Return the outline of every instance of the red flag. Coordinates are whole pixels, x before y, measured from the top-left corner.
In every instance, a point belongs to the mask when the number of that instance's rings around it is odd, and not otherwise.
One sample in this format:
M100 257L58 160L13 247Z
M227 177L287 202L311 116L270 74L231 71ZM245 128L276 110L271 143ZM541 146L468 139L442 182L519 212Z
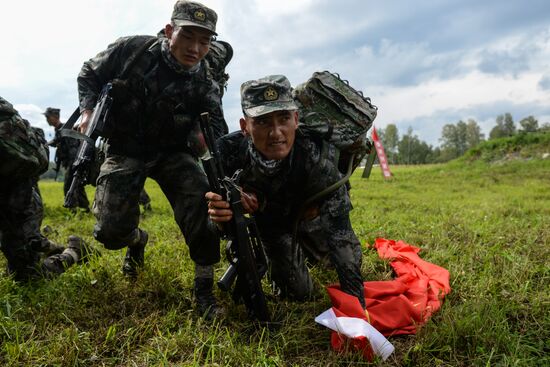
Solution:
M387 336L405 334L413 334L428 320L430 316L440 308L444 296L451 291L449 283L450 273L443 268L423 260L418 256L419 248L410 245L402 241L396 241L378 238L374 246L377 250L380 257L384 259L393 259L391 264L398 277L391 281L374 281L364 282L364 288L367 312L366 315L356 298L341 291L339 285L328 286L327 290L333 306L331 309L337 318L354 318L360 322L368 322L383 335ZM341 330L332 332L331 343L335 350L343 351L346 345L360 351L368 358L372 356L371 348L377 353L376 347L368 336L358 338L357 333L348 333ZM381 346L387 354L389 346L386 344ZM350 340L349 335L354 335Z
M385 151L382 144L377 135L375 127L373 126L372 134L372 138L374 143L378 158L382 171L384 178L391 178L392 175L390 171Z

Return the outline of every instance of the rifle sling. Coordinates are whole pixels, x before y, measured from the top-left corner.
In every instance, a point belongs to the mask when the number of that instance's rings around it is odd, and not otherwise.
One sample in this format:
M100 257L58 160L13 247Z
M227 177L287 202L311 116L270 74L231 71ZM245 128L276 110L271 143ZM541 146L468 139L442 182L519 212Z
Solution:
M90 143L91 144L95 144L95 141L86 135L79 132L71 129L72 130L61 129L59 132L59 136L62 137L67 137L79 140L84 140Z
M67 121L63 126L61 130L61 131L66 130L72 130L73 127L77 120L79 119L80 115L80 109L78 106L71 115Z

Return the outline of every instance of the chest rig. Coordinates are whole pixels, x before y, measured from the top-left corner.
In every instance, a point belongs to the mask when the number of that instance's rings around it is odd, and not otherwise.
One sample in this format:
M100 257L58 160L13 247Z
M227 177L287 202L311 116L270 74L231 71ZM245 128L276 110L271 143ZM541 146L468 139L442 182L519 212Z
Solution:
M200 96L205 84L205 73L202 66L196 73L177 73L170 69L163 60L161 53L161 39L151 37L131 55L118 77L112 80L113 89L112 132L110 139L109 150L114 153L136 156L148 155L153 152L166 151L182 151L187 150L187 137L192 126L199 114Z

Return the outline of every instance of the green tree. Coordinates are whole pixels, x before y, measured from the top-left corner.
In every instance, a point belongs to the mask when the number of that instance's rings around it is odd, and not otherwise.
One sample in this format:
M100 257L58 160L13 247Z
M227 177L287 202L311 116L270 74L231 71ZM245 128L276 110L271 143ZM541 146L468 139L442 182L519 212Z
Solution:
M521 120L519 123L521 127L521 131L528 133L531 132L536 132L539 128L538 124L538 120L537 120L531 115Z
M383 131L383 135L381 139L383 145L389 162L395 164L397 157L397 149L399 141L399 135L397 126L394 124L388 124Z
M449 160L458 157L457 138L458 134L456 125L452 124L447 124L443 126L441 138L440 137L441 145L441 153L445 160Z
M466 144L468 149L472 148L476 146L484 140L484 134L480 132L482 131L480 127L474 119L469 119L466 126Z
M418 136L414 135L411 127L409 127L407 134L403 135L398 144L398 150L397 159L400 164L423 164L433 162L433 152L432 147L418 138Z
M543 132L550 132L550 122L544 122L546 123L542 123L542 124L538 130L538 131Z
M469 147L468 142L468 125L463 121L461 120L455 124L447 124L443 126L442 133L442 137L440 138L441 144L442 155L448 160L456 158L464 154Z
M512 136L516 133L516 128L512 117L510 113L504 113L506 114L497 116L496 121L496 125L491 131L489 137L491 139Z

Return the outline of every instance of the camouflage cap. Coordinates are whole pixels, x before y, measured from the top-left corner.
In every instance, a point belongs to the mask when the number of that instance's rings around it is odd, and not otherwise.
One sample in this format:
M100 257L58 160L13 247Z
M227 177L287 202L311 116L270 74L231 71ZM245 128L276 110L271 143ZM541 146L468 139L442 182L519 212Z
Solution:
M48 107L44 113L43 114L43 115L48 116L53 116L51 115L58 116L59 116L60 113L60 109L56 108Z
M297 110L298 108L292 97L292 89L289 81L284 75L271 75L255 80L247 81L241 85L241 103L243 111L247 116L255 117L276 111L287 110Z
M216 30L217 15L215 11L200 3L184 0L178 0L175 4L171 19L175 26L194 26L206 29L213 33L213 35L217 35Z

